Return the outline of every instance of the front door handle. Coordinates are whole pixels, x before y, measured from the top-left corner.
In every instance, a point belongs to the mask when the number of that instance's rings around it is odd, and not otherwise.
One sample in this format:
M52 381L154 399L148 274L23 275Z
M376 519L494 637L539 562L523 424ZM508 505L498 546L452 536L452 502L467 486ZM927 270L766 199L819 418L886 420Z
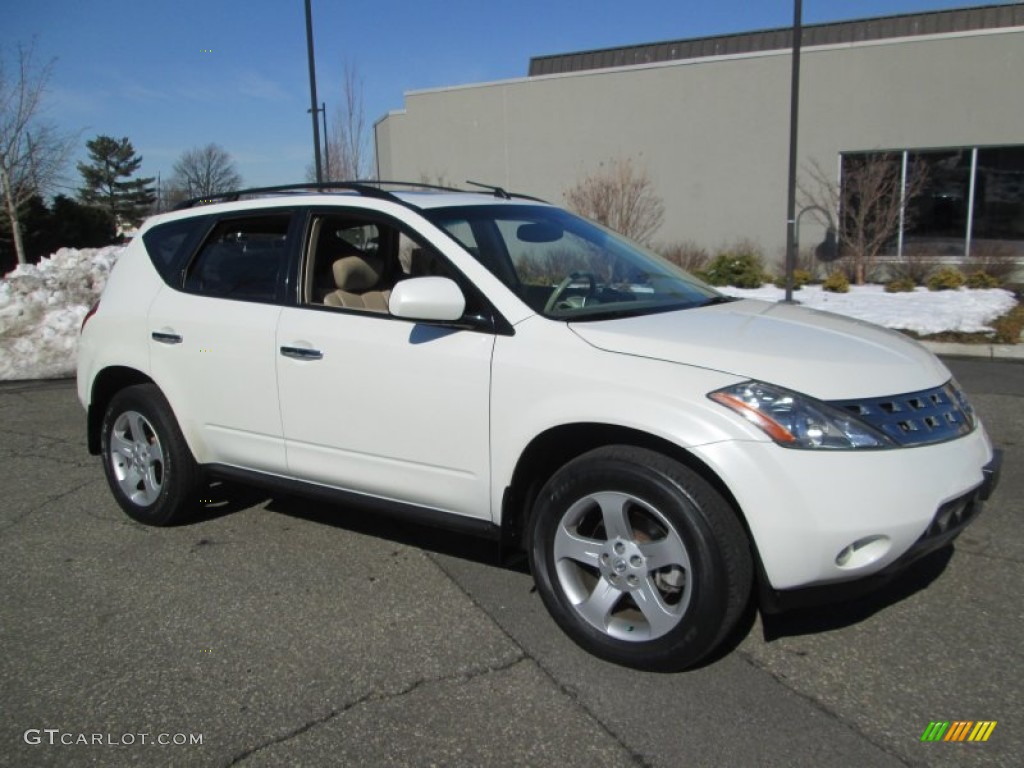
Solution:
M151 334L152 339L155 341L166 344L180 344L183 340L181 335L175 333L159 331L153 331Z
M280 346L280 353L284 356L294 359L306 361L311 360L319 360L323 358L323 352L316 349L287 346Z

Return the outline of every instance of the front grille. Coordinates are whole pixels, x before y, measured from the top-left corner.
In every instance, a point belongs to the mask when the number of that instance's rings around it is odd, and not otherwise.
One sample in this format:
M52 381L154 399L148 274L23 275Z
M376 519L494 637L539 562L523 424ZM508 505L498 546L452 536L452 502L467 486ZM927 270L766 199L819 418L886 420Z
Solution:
M834 401L829 404L850 412L903 446L922 445L947 441L971 432L975 425L973 410L957 384L952 380L943 386L923 391L894 396L846 401Z

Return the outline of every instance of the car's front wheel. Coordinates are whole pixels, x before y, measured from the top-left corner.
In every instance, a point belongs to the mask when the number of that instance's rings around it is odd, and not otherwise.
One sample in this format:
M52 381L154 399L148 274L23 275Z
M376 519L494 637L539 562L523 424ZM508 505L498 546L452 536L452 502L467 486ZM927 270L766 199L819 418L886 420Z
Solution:
M106 478L115 498L124 511L135 520L149 525L164 526L181 522L198 507L199 470L165 398L155 385L143 384L125 388L112 398L104 414L101 436L101 452Z
M629 446L611 446L589 452L566 464L544 485L536 501L530 527L530 561L537 587L550 613L571 638L587 651L618 664L647 669L681 669L693 666L715 649L737 622L749 598L752 581L752 561L745 533L729 503L697 473L660 453Z

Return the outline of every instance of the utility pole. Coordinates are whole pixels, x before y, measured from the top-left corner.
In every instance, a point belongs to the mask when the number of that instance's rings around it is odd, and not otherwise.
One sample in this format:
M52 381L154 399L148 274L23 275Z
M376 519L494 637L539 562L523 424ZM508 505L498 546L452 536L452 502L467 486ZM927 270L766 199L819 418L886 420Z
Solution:
M320 148L319 125L317 103L313 38L311 7L311 0L305 0L306 30L311 103L310 110L312 121L316 175L317 183L322 183L323 179L322 172Z
M796 230L797 223L795 209L798 132L799 108L800 59L802 31L802 0L794 0L793 45L791 79L791 95L787 217L787 235L785 281L786 285L785 302L792 303L795 264Z
M321 103L321 107L316 111L322 113L323 125L323 156L324 174L327 178L326 181L331 181L331 166L329 160L329 142L326 119L326 107L325 103ZM313 110L307 110L308 114Z
M330 181L331 169L329 158L329 138L327 130L326 113L326 107L325 103L321 103L321 109L323 124L323 141L324 163L327 180Z

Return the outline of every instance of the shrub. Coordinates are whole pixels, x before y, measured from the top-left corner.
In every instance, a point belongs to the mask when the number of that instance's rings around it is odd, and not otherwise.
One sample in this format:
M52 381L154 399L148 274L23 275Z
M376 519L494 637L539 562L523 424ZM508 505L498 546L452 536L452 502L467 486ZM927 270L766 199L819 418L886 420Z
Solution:
M957 268L952 266L945 266L935 271L928 279L926 283L929 290L933 291L950 290L954 290L958 289L964 285L966 281L964 274Z
M667 260L677 265L691 274L698 274L705 271L710 261L710 255L706 249L689 240L675 243L668 243L660 246L657 250L658 254Z
M849 292L850 284L849 279L843 270L835 270L826 278L822 285L824 291L836 293L845 293Z
M975 289L982 289L997 288L1001 286L1001 281L998 277L991 275L983 270L975 270L967 276L966 284L968 288Z
M812 281L813 277L810 271L798 268L793 271L793 290L799 290ZM786 286L786 279L784 274L775 279L774 284L776 287L784 289Z
M1017 252L1010 244L1002 242L981 242L972 245L971 256L960 265L962 270L966 272L983 271L987 274L998 279L1002 285L1009 281L1016 269L1017 263Z
M740 288L758 288L765 282L764 262L758 247L750 243L741 243L734 247L718 253L701 275L706 281L715 286L734 286Z
M627 237L644 244L649 243L653 235L662 224L664 217L664 205L646 169L629 158L618 158L600 164L599 170L582 179L564 193L569 208L578 214L596 221Z
M914 280L908 277L901 277L888 282L885 286L886 293L912 292L916 289L916 284Z
M1024 304L1019 303L1011 311L996 320L992 325L995 331L993 342L1003 344L1016 344L1020 342L1021 335L1024 330Z
M894 280L910 280L916 285L924 285L930 273L935 269L937 262L937 257L933 249L918 243L909 243L904 247L902 255L888 265L888 270Z

